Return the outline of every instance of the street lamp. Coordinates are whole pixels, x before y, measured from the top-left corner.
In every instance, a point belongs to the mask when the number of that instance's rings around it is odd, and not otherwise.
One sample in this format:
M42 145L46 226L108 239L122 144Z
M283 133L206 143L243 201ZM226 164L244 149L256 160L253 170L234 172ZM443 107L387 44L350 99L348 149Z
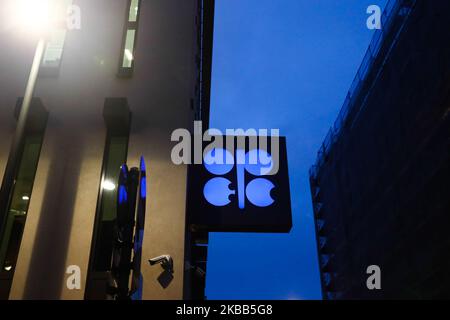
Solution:
M12 20L14 28L21 29L31 35L37 35L39 38L24 96L17 123L15 134L13 138L12 144L0 191L0 231L3 231L7 215L10 199L15 182L15 177L23 149L25 136L26 123L29 113L38 75L46 44L46 38L56 20L55 0L12 0L9 5L8 10L11 21Z

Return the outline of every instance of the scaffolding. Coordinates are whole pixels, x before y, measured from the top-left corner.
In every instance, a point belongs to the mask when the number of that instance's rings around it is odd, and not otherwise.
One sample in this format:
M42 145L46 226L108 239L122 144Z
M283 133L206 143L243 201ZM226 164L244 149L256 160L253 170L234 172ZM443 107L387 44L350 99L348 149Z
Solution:
M382 28L376 31L367 50L349 90L343 105L333 125L328 132L318 152L316 161L309 171L310 176L315 180L319 172L329 155L333 146L339 139L345 127L351 126L351 122L355 117L364 107L364 100L370 93L370 89L376 81L383 68L387 58L392 49L396 45L399 35L402 31L413 9L416 4L417 0L389 0L383 13L381 18Z
M319 150L315 164L311 168L309 173L317 242L318 255L320 270L323 299L339 299L343 294L336 281L340 276L333 267L334 260L339 257L335 253L341 250L333 250L330 246L330 237L336 237L335 222L326 221L326 210L322 193L324 192L320 182L320 175L331 154L333 148L340 139L345 131L351 128L358 115L365 107L365 103L385 66L391 52L395 47L402 32L418 0L389 0L381 18L382 28L376 31L353 81L345 100L336 120L326 136Z

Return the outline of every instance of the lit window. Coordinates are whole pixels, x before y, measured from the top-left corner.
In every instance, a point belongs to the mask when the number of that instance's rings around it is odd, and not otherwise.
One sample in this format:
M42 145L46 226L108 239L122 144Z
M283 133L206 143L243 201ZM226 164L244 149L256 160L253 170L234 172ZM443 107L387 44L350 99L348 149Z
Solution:
M139 8L139 0L132 0L131 3L129 13L129 22L136 22L137 20Z
M124 68L131 68L134 59L133 55L134 49L134 44L136 31L134 30L127 30L124 53L123 61L122 66Z
M63 52L66 34L66 30L57 30L52 32L51 38L47 44L45 52L43 57L42 66L44 68L59 68Z
M46 48L43 57L40 71L40 75L46 76L49 75L57 75L59 72L59 68L61 63L67 31L65 28L64 22L61 27L57 29L52 31L46 45ZM54 9L58 16L65 17L68 11L69 6L71 6L74 0L60 0L54 3L57 7Z
M117 211L118 183L120 168L126 161L128 149L129 129L131 114L126 99L122 98L107 98L105 102L104 116L107 129L107 135L102 168L101 180L94 226L93 239L91 245L90 259L89 263L85 294L85 299L90 300L99 300L106 299L106 284L108 280L107 274L111 269L111 262L113 247L113 240L114 230L116 223Z
M15 178L13 188L8 197L9 200L5 214L0 213L0 221L3 225L0 235L0 300L8 299L18 256L30 202L32 198L32 191L40 155L41 148L44 136L45 127L47 122L47 112L38 99L34 97L31 107L29 117L27 121L25 137ZM21 99L19 99L19 105L21 105Z
M139 17L140 9L140 0L129 0L127 10L127 17L125 25L124 38L122 48L118 76L131 76L133 72L135 56L135 50L137 34Z

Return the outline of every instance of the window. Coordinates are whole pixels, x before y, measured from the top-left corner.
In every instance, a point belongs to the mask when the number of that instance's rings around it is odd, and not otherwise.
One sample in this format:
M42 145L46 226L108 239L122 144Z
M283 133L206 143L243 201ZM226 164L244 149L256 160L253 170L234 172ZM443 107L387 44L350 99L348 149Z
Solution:
M113 99L107 99L105 103L104 115L107 128L107 136L104 155L100 189L99 193L90 258L88 275L85 296L86 299L93 299L97 300L106 298L106 285L108 277L108 273L111 268L111 261L113 245L113 233L116 222L117 208L117 189L120 167L126 162L129 136L129 132L130 112L126 100L121 98L115 98Z
M43 136L39 135L31 135L26 138L22 159L14 188L6 222L6 226L0 244L0 259L4 271L11 271L14 267L18 252L18 247L23 229L31 195L34 178L36 171Z
M40 103L40 100L35 98L31 105L30 114L26 124L26 130L20 163L17 165L15 182L8 198L7 209L4 215L0 214L3 227L0 236L0 299L8 299L19 251L29 206L31 199L33 186L36 173L48 115L44 108ZM21 100L20 98L17 105L21 105Z
M121 165L125 163L126 159L128 142L128 135L108 135L105 151L105 164L103 176L101 183L101 193L99 211L99 219L96 254L94 255L93 268L96 271L109 271L111 263L113 228L115 223L117 206L117 191L118 179Z
M50 76L58 74L61 63L65 41L67 32L65 23L61 27L51 32L50 37L46 45L46 48L44 53L40 70L40 76ZM67 13L68 9L72 4L73 0L60 0L55 3L56 7L56 11L59 16L65 17Z
M140 4L141 0L129 0L127 10L125 27L123 43L121 53L118 75L124 77L128 77L132 75L134 66L134 58L137 35L138 24L139 18L140 8Z
M134 48L134 44L136 32L135 30L127 30L126 38L125 43L124 55L122 65L123 68L131 68L133 64L134 57L133 56Z
M52 32L50 39L47 43L45 52L43 58L41 68L59 68L61 61L65 40L67 30L56 30Z
M137 22L139 8L139 4L140 0L132 0L130 4L129 14L129 18L128 21L131 22Z

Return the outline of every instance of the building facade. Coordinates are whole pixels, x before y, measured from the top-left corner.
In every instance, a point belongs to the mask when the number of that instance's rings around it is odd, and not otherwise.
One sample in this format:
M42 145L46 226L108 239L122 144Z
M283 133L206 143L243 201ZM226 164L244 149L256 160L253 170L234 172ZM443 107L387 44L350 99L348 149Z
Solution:
M414 1L401 0L389 2L382 19L383 30L377 31L340 114L319 152L317 162L310 172L310 183L313 202L323 299L388 299L401 298L424 299L449 297L450 239L448 231L450 226L450 199L449 195L450 165L450 3L446 1ZM381 289L368 290L367 281L373 272L367 267L376 265L380 268Z
M174 165L171 160L171 133L178 128L192 129L194 119L203 120L206 128L208 123L214 0L76 0L66 2L81 8L81 29L54 31L48 39L26 128L26 137L12 192L6 196L2 218L0 261L0 299L103 299L108 260L111 254L110 239L112 224L115 218L116 179L120 164L126 161L130 167L139 165L140 155L144 156L147 163L148 190L147 213L143 249L142 273L144 278L143 299L172 299L191 298L196 277L186 270L185 254L197 237L186 226L186 201L187 167ZM2 52L0 59L0 176L6 168L16 123L38 38L18 32L3 18L0 27ZM148 259L168 253L174 260L174 274L163 282L161 267L148 265ZM66 284L69 266L78 266L81 271L81 289L70 289ZM200 297L205 280L196 291ZM203 235L203 245L207 244L207 235Z

